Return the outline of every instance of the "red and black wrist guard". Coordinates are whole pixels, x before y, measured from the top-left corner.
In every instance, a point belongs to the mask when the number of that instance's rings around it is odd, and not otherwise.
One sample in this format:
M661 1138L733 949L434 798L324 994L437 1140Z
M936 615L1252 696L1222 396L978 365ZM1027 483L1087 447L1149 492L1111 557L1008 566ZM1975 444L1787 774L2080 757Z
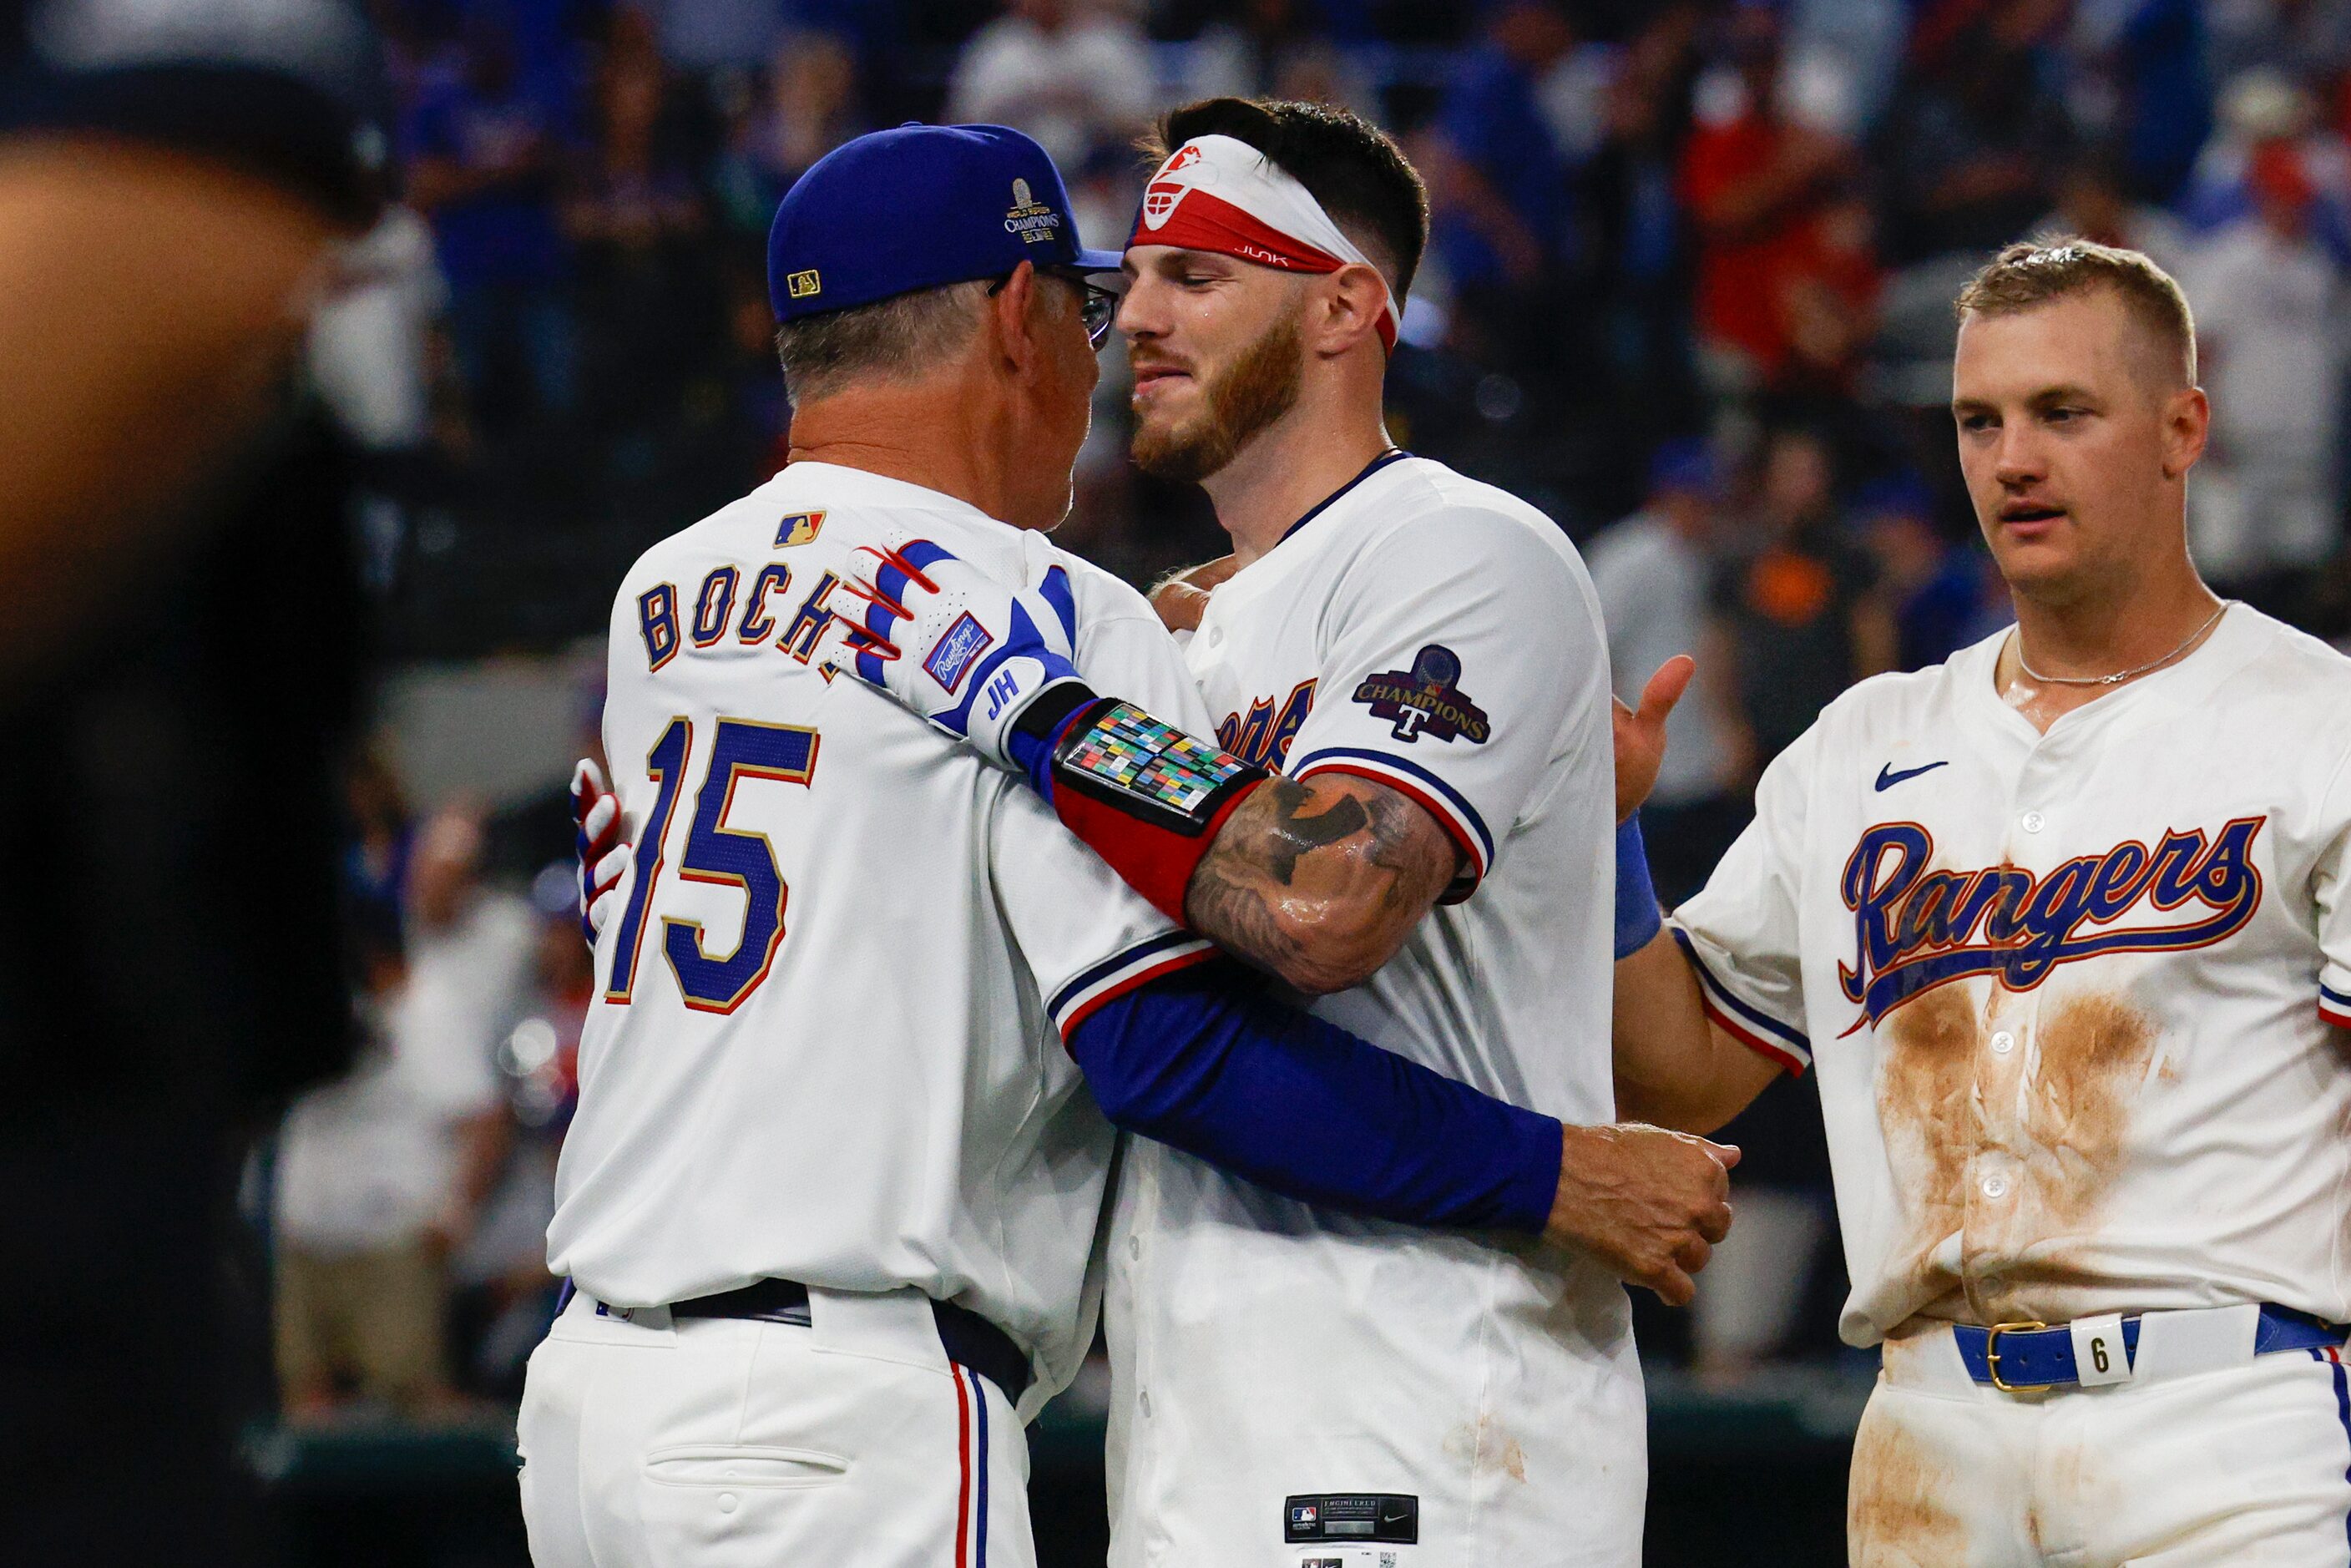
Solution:
M1062 822L1154 905L1181 925L1189 879L1229 812L1269 776L1269 772L1184 733L1130 705L1072 684L1046 692L1016 722L1016 727L1040 738L1051 737L1047 797Z

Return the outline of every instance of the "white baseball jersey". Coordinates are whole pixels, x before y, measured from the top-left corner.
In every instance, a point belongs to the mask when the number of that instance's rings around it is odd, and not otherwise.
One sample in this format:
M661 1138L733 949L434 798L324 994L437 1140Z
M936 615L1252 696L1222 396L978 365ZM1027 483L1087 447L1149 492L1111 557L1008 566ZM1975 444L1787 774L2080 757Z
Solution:
M1277 1197L1160 1145L1137 1140L1122 1177L1107 1314L1119 1398L1112 1416L1113 1558L1117 1564L1246 1564L1395 1555L1399 1565L1636 1563L1646 1476L1643 1401L1622 1287L1587 1261L1343 1216ZM1312 1011L1355 1034L1495 1095L1573 1123L1612 1119L1613 769L1607 659L1593 592L1572 545L1538 510L1434 463L1396 454L1360 476L1216 591L1186 652L1228 749L1302 778L1343 771L1376 779L1423 804L1459 847L1464 874L1390 963L1363 987L1312 1001ZM1418 1544L1376 1544L1346 1531L1415 1512Z
M812 664L829 580L853 548L913 531L999 575L1037 583L1054 564L1068 570L1079 617L1080 657L1116 689L1184 722L1201 722L1180 659L1141 596L1104 573L946 496L861 471L806 462L651 550L630 570L614 609L604 737L636 859L596 946L599 991L580 1040L580 1107L560 1156L549 1265L598 1301L625 1307L661 1305L777 1276L847 1292L911 1288L976 1310L1029 1350L1039 1376L1029 1410L1066 1382L1092 1330L1085 1288L1113 1142L1060 1039L1092 1005L1212 950L1155 913L1065 831L1034 793L854 680L827 680Z
M1762 777L1754 822L1674 924L1698 963L1708 1010L1727 1029L1794 1069L1816 1062L1852 1288L1840 1326L1849 1343L1871 1344L1916 1315L1983 1323L2260 1302L2351 1319L2351 1060L2330 1023L2351 1024L2351 660L2240 604L2193 654L2035 730L1994 691L2003 632L1930 670L1866 681L1841 697Z

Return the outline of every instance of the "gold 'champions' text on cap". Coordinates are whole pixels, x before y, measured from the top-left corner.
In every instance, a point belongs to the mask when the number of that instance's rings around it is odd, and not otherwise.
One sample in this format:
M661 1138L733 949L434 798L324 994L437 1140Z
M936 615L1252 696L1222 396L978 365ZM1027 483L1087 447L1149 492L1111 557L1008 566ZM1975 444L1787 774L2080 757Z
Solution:
M1050 206L1035 201L1029 182L1024 178L1015 178L1011 183L1013 204L1008 211L1004 225L1008 233L1019 235L1026 243L1050 243L1063 222L1061 214Z

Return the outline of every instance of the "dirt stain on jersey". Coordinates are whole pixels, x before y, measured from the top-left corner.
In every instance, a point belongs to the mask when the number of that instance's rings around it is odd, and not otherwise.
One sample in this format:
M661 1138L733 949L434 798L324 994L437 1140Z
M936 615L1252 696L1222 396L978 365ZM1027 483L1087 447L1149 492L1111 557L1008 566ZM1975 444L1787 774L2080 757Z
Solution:
M2158 1033L2150 1019L2118 998L2093 993L2074 996L2062 1002L2039 1030L2037 1062L2025 1103L2024 1128L2034 1152L2027 1197L2050 1227L2078 1229L2097 1207L2126 1160L2126 1135L2133 1104L2146 1082Z
M1918 1440L1874 1404L1865 1413L1856 1436L1850 1473L1848 1504L1848 1539L1853 1568L1944 1568L1968 1559L1963 1522L1938 1500L1957 1484L1958 1478L1931 1456Z
M1442 1448L1447 1457L1469 1466L1473 1471L1499 1470L1513 1481L1523 1483L1527 1480L1524 1452L1520 1442L1489 1413L1481 1414L1475 1422L1463 1422L1447 1436Z
M2077 1241L2090 1228L2127 1159L2127 1130L2137 1097L2149 1082L2159 1032L2148 1016L2111 994L2085 993L2064 998L2043 1014L2029 1073L2017 1089L2012 1124L2000 1140L2013 1155L2020 1179L2011 1204L1986 1214L1970 1249L2001 1258L2001 1276L1980 1291L1982 1308L1998 1321L2063 1320L2085 1308L2085 1295L2102 1282L2078 1255Z
M1879 1062L1877 1100L1889 1162L1899 1191L1909 1199L1914 1223L1896 1249L1895 1268L1923 1275L1935 1270L1930 1256L1943 1239L1961 1228L1965 1209L1963 1182L1967 1162L1982 1131L1973 1082L1981 1034L1978 1014L1962 986L1951 985L1927 992L1896 1009L1886 1020L1886 1047ZM1934 1294L1958 1282L1944 1277Z
M1991 984L1978 1005L1963 983L1926 991L1886 1019L1876 1094L1889 1164L1913 1218L1892 1265L1917 1277L1936 1298L1962 1283L1935 1253L1955 1232L1962 1237L1969 1314L1988 1322L2045 1316L2060 1308L2053 1297L2096 1282L2064 1244L2090 1228L2127 1157L2127 1132L2136 1100L2149 1082L2175 1082L2178 1074L2155 1071L2158 1030L2150 1017L2116 996L2094 991L2052 1000L2034 1027L2017 1006L2020 998ZM2006 1156L2011 1187L2000 1199L1971 1194L1970 1163L1985 1150ZM1999 1029L2018 1037L2019 1048L2004 1053L1989 1049Z

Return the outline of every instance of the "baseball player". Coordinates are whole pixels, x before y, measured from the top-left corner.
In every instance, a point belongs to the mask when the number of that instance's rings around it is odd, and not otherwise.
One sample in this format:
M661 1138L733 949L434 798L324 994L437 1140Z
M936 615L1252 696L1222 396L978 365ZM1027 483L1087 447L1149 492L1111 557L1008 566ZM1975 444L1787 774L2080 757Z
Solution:
M695 1563L1004 1564L1030 1563L1020 1421L1066 1382L1089 1338L1113 1124L1152 1134L1292 1197L1390 1221L1695 1257L1721 1225L1719 1182L1672 1178L1710 1159L1676 1133L1562 1127L1215 977L1210 944L1174 925L1067 835L1040 799L818 659L838 580L880 551L916 574L981 570L1029 584L993 632L957 620L922 662L948 722L987 739L996 691L1044 655L1114 671L1158 708L1207 722L1180 660L1139 595L1041 539L1064 513L1111 308L1084 277L1115 258L1079 249L1060 176L1032 141L1000 128L909 126L854 141L814 166L778 209L769 269L795 409L793 461L775 480L646 553L622 585L611 624L604 739L643 851L609 893L596 953L601 997L582 1032L579 1108L561 1155L549 1262L577 1287L531 1364L520 1425L523 1507L540 1568ZM1161 747L1137 767L1110 723L1053 779L1122 820L1137 852L1165 852L1256 778L1207 747Z
M2204 588L2184 543L2184 488L2209 427L2188 307L2171 279L2138 254L2071 240L2009 247L1962 291L1953 400L1959 455L1982 531L2011 591L2018 623L1932 669L1869 680L1842 696L1761 778L1754 822L1665 934L1619 967L1619 1096L1626 1109L1688 1127L1719 1125L1777 1072L1817 1065L1852 1289L1839 1325L1848 1343L1883 1345L1883 1375L1859 1430L1849 1491L1851 1558L1864 1564L2342 1564L2351 1553L2351 1399L2340 1351L2350 1312L2351 1067L2335 1027L2351 1022L2351 664L2320 643Z
M858 576L861 629L841 663L1026 777L1065 823L1165 912L1274 975L1321 1016L1448 1074L1578 1124L1614 1117L1605 1034L1613 940L1614 819L1606 653L1589 580L1565 536L1524 501L1392 447L1382 425L1382 379L1426 223L1419 180L1386 137L1349 113L1315 106L1217 99L1174 113L1125 256L1130 286L1118 318L1134 356L1135 458L1153 474L1202 482L1234 539L1237 570L1217 589L1186 650L1229 768L1256 773L1182 842L1140 846L1059 771L1091 747L1171 744L1105 674L1044 652L988 695L989 734L960 722L924 671L975 617L994 636L1013 616L1012 591L962 573L932 587L904 563L870 563ZM1175 1147L1138 1144L1121 1184L1108 1311L1116 1385L1111 1454L1114 1563L1423 1565L1637 1563L1646 1478L1643 1396L1623 1290L1598 1266L1555 1273L1531 1258L1275 1197Z

